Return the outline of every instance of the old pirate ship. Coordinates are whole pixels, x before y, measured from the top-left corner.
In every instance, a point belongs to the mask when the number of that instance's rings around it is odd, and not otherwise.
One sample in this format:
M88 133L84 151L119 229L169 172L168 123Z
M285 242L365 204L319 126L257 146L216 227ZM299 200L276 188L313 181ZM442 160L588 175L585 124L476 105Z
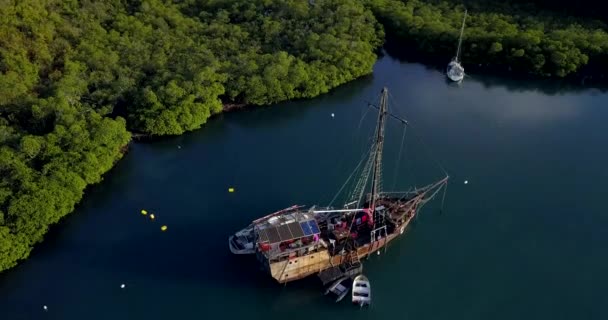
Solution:
M381 192L382 160L385 121L389 117L396 119L408 127L408 122L392 114L387 111L388 90L384 88L381 93L379 107L369 104L379 110L374 142L369 150L369 156L363 158L358 167L365 163L348 203L342 209L312 207L305 210L303 206L293 206L255 220L247 227L229 238L229 249L236 254L254 254L265 270L280 283L286 283L318 273L324 284L344 276L353 276L361 271L361 259L383 248L391 241L403 234L406 228L422 207L442 190L446 190L449 175L435 182L420 188L415 188L405 192ZM366 190L369 185L371 175L371 190L366 194Z

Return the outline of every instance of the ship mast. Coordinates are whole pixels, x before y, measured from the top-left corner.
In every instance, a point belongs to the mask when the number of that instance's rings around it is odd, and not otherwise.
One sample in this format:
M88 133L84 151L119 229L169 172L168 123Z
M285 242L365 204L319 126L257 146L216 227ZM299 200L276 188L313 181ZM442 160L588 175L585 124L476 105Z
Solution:
M382 90L378 119L378 123L376 133L376 140L375 145L376 149L374 153L372 183L370 209L375 211L375 204L381 189L382 163L382 156L384 137L384 129L385 117L387 113L387 106L388 90L385 86Z
M456 57L456 61L459 62L460 51L461 47L462 40L465 24L466 19L467 15L467 10L465 9L464 15L461 28L460 33L457 50Z

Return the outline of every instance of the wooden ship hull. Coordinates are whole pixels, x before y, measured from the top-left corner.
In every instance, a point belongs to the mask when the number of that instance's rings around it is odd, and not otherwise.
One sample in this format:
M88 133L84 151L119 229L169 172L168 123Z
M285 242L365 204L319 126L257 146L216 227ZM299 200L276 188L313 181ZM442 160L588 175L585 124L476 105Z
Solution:
M348 230L349 236L341 240L331 240L336 238L328 226L327 219L319 215L314 218L320 229L318 243L312 243L307 246L270 255L264 251L257 251L257 257L270 275L279 283L285 283L301 279L316 274L320 275L324 284L344 276L344 272L341 267L345 265L360 265L360 260L383 249L392 241L398 238L406 232L408 226L417 215L420 208L438 192L447 182L447 177L433 184L398 197L383 197L375 200L376 210L362 209L355 209L351 213L344 209L350 216L351 224ZM354 220L358 220L366 214L377 222L368 224L361 223L357 224ZM353 241L351 233L359 233L359 237ZM325 211L316 211L309 212L335 212L331 210ZM366 202L365 207L369 207L370 203ZM382 225L377 221L382 219Z
M313 275L318 274L324 271L338 266L343 263L345 259L350 259L350 255L330 255L329 248L303 256L290 258L291 259L270 263L267 270L275 280L282 284L304 278ZM390 234L384 238L365 245L356 249L357 259L362 259L375 252L379 251L386 246L393 240L401 235L399 232ZM265 258L261 258L263 263ZM339 275L337 275L331 278L335 278Z

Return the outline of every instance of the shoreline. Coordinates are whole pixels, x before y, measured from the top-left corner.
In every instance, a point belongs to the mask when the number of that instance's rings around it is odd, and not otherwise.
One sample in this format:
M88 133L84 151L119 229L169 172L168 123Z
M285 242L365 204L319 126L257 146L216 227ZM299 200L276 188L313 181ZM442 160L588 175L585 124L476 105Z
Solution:
M187 131L179 135L155 135L139 132L135 132L129 131L131 135L132 139L126 147L132 143L136 143L151 142L157 141L167 137L178 136L194 131L198 130L202 128L202 125L201 128L195 130ZM252 107L254 105L243 103L226 102L222 102L222 111L210 116L208 120L212 119L222 114L232 112L239 111L243 109ZM286 101L292 101L291 99ZM310 99L317 98L315 97Z
M565 79L586 84L600 84L608 82L608 25L603 21L590 18L565 16L556 12L531 5L524 8L508 1L500 4L473 0L467 6L469 19L466 20L459 59L465 68L487 74L506 75L537 79ZM374 13L375 19L384 26L386 43L396 39L403 50L409 49L407 54L418 62L446 64L453 58L457 50L462 19L465 8L464 4L455 0L430 1L416 0L403 1L399 0L367 0L366 5Z
M485 65L469 61L463 59L462 64L465 69L465 82L466 80L467 70L479 75L486 77L524 81L529 81L537 83L542 82L546 84L573 89L598 89L602 91L608 90L608 74L585 74L586 70L582 70L562 78L555 76L543 76L531 73L522 73L490 65ZM402 62L411 63L417 63L428 67L433 68L445 73L445 68L451 59L448 55L442 56L443 55L428 56L421 52L415 50L409 51L405 50L402 46L396 45L401 41L398 36L388 33L383 48L386 54Z

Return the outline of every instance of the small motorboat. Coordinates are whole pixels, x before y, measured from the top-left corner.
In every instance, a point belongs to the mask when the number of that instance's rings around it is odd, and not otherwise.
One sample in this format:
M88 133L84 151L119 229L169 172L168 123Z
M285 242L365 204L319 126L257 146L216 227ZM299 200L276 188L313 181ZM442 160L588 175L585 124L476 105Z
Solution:
M342 300L350 290L350 285L352 281L350 277L346 276L342 277L337 280L325 291L325 295L332 293L336 298L335 302L338 302Z
M229 237L229 245L230 251L234 254L255 254L254 239L254 233L253 226L251 225L233 235Z
M352 300L353 304L357 304L361 307L365 306L369 306L371 303L371 289L369 280L363 275L358 275L354 280L352 286Z

